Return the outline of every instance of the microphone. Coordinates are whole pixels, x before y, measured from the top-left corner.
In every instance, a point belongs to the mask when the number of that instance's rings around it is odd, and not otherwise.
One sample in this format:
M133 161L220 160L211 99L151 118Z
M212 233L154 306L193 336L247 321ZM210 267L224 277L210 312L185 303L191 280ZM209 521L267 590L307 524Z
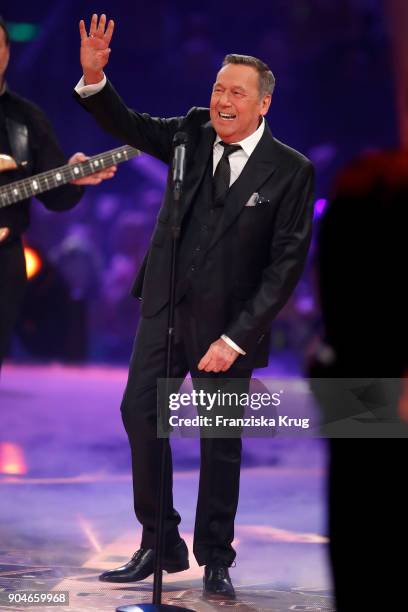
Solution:
M175 200L179 200L184 179L186 160L186 146L188 139L186 132L177 132L173 139L174 152L173 163L173 174L174 196Z

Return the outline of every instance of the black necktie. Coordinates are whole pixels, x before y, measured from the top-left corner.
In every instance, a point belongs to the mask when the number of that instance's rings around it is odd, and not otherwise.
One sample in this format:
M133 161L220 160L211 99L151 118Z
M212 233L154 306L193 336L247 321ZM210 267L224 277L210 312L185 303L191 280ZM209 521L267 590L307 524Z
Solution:
M216 168L213 178L214 206L222 206L224 198L228 191L230 184L230 177L231 173L229 159L229 155L242 148L240 145L227 144L221 141L217 144L223 145L224 149L222 156Z

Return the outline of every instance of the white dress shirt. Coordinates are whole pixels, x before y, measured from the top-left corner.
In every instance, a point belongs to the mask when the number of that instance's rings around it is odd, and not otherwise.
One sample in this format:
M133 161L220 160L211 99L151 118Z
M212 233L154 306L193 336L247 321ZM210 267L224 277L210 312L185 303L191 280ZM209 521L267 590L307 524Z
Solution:
M265 121L263 117L262 120L257 130L243 140L228 144L236 144L242 147L228 156L231 171L230 178L230 186L237 180L249 158L263 135L265 127ZM220 144L221 139L217 134L213 149L213 175L224 151L224 147ZM220 336L227 344L242 355L247 354L242 349L227 336L224 334Z
M263 117L262 120L257 130L243 140L229 144L241 145L241 149L231 153L228 157L231 171L230 182L230 186L237 180L250 156L259 142L263 135L265 127L265 121ZM220 143L221 139L217 134L213 149L213 175L222 156L224 148Z
M251 135L240 141L228 144L237 144L242 148L229 155L229 160L231 172L230 179L230 186L237 180L249 158L262 137L265 129L265 121L262 116L262 120L258 128ZM103 78L98 84L85 85L83 76L74 89L80 97L85 98L95 94L102 90L107 81L105 74ZM225 149L220 143L221 139L217 134L213 149L213 175ZM242 355L247 353L242 349L227 336L223 334L221 337L227 344Z

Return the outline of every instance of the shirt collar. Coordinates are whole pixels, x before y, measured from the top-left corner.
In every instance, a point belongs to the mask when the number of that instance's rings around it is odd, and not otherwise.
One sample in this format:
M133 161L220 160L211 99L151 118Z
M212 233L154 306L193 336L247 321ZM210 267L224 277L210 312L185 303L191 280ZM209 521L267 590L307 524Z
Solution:
M262 116L262 120L256 131L244 139L236 143L230 143L233 144L239 144L242 148L248 157L252 154L255 148L262 137L265 127L265 120ZM221 140L217 133L214 146L218 145Z

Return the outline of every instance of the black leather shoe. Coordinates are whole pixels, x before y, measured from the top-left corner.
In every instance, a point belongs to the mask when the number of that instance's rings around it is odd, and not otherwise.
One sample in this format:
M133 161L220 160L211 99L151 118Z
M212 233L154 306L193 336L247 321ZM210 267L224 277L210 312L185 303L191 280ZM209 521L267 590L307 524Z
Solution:
M211 564L205 566L205 571L203 581L203 595L209 598L213 597L233 599L235 598L235 592L228 571L228 567L220 564Z
M148 549L140 548L132 557L128 563L118 568L104 572L99 577L99 581L110 582L131 582L143 580L154 573L154 549ZM169 573L173 573L183 571L189 569L188 553L188 549L183 539L163 558L162 568Z

